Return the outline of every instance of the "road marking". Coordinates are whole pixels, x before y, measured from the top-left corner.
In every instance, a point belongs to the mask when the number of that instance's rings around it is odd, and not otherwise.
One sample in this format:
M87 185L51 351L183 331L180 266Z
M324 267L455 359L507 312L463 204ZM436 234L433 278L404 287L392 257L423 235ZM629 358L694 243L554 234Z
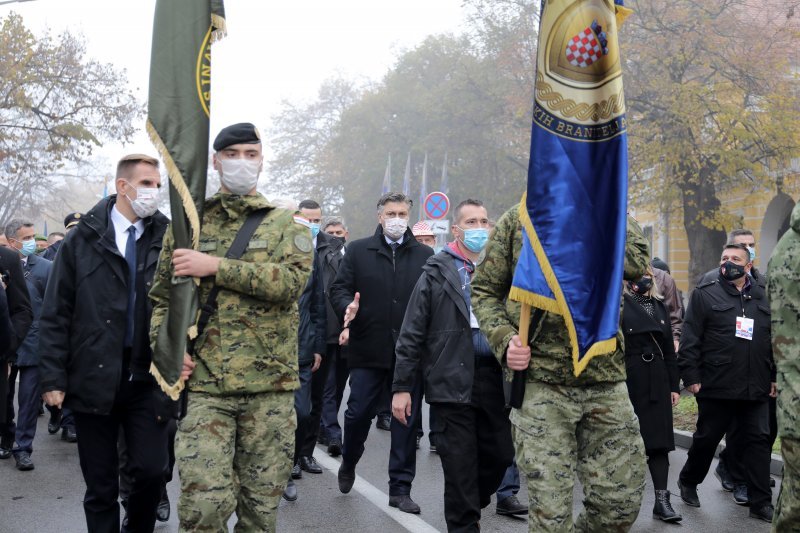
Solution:
M388 502L389 496L373 485L368 482L360 476L356 474L356 480L352 489L360 494L376 507L386 514L409 532L416 533L440 533L438 530L423 520L417 515L405 513L395 508L388 506ZM337 476L341 462L329 456L323 450L318 448L319 453L314 456L318 463Z

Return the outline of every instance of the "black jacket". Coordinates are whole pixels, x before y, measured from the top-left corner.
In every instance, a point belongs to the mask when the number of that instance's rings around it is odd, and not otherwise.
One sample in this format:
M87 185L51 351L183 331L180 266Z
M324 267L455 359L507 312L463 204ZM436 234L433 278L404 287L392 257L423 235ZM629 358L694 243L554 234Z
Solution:
M409 298L427 260L434 253L431 248L418 243L408 228L404 235L403 242L394 253L386 241L380 225L373 236L354 241L349 245L331 290L331 302L339 319L343 320L347 305L351 303L356 292L360 293L360 307L355 319L350 325L349 349L347 357L349 368L368 368L391 369L394 357L394 347L402 324Z
M323 253L319 251L316 259L322 275L322 282L325 290L326 312L327 325L326 326L326 343L331 344L338 345L339 336L342 330L342 322L333 307L331 301L331 295L330 291L335 280L344 256L342 252L344 245L344 239L332 236L329 240L329 244Z
M149 371L143 363L151 360L149 341L150 301L145 296L150 287L162 245L163 236L168 226L168 219L159 212L145 220L145 230L137 245L137 258L144 282L142 289L145 315L137 320L130 368L123 368L123 347L127 320L128 266L117 248L109 211L116 200L116 194L100 201L81 220L81 224L67 235L54 262L47 287L40 325L40 376L43 392L58 390L66 392L65 405L76 411L94 414L108 414L112 408L121 378ZM174 415L175 402L168 401L153 380L155 414L162 419ZM141 379L153 379L146 374Z
M754 400L766 400L770 389L770 383L775 381L775 368L772 355L771 338L770 307L764 288L757 283L751 283L749 291L741 292L720 277L714 281L700 285L693 291L686 312L679 350L680 355L679 364L681 376L686 386L701 383L699 398ZM752 341L735 337L736 317L741 315L744 309L744 316L754 319L754 328Z
M469 309L461 288L462 284L453 262L453 256L445 252L440 252L428 260L411 296L396 346L396 362L392 392L410 392L421 365L426 399L430 403L470 403L473 384L475 360Z
M322 276L324 266L320 258L325 255L331 246L330 238L327 234L318 233L311 274L298 303L300 320L298 330L298 361L300 365L313 364L315 352L324 356L326 348L327 318L327 307L325 295L325 288Z
M0 247L0 273L6 280L6 294L9 312L9 316L13 329L14 334L10 340L11 342L7 350L0 353L0 360L11 358L25 338L33 321L32 309L25 277L18 252L4 247Z
M639 419L641 433L647 450L674 450L673 419L670 392L679 392L679 375L670 322L670 313L662 300L652 299L654 307L654 317L649 316L644 308L629 295L625 293L621 323L624 336L626 363L626 382L631 402Z

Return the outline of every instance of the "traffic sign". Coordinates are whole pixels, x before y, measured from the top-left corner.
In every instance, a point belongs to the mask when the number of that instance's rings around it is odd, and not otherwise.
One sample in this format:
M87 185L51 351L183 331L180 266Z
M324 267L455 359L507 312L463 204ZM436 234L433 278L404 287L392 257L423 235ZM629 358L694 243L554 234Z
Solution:
M445 219L439 219L437 220L427 220L425 221L429 226L434 234L448 234L450 225L449 220Z
M450 205L449 198L442 192L432 192L426 196L423 205L423 209L428 218L437 220L445 217L449 211Z

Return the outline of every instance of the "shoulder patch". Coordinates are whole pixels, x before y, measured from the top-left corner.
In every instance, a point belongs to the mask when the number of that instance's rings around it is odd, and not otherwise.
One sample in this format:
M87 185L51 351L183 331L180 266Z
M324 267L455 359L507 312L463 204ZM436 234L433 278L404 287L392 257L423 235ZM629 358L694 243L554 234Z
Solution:
M294 245L302 252L306 253L311 252L313 248L313 244L311 238L306 235L296 235L294 238Z
M217 242L215 241L208 241L204 242L200 242L199 245L199 251L203 252L207 252L216 250L217 248Z

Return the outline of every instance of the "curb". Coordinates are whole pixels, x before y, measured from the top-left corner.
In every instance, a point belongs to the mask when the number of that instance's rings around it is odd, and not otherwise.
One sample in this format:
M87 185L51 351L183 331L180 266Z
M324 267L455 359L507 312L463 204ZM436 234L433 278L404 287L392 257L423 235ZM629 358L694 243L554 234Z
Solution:
M675 429L674 432L675 445L686 449L690 448L692 443L693 437L691 432ZM770 474L778 476L782 476L784 463L781 455L775 454L771 454ZM717 447L715 453L715 457L718 457L720 452L725 448L724 439Z

